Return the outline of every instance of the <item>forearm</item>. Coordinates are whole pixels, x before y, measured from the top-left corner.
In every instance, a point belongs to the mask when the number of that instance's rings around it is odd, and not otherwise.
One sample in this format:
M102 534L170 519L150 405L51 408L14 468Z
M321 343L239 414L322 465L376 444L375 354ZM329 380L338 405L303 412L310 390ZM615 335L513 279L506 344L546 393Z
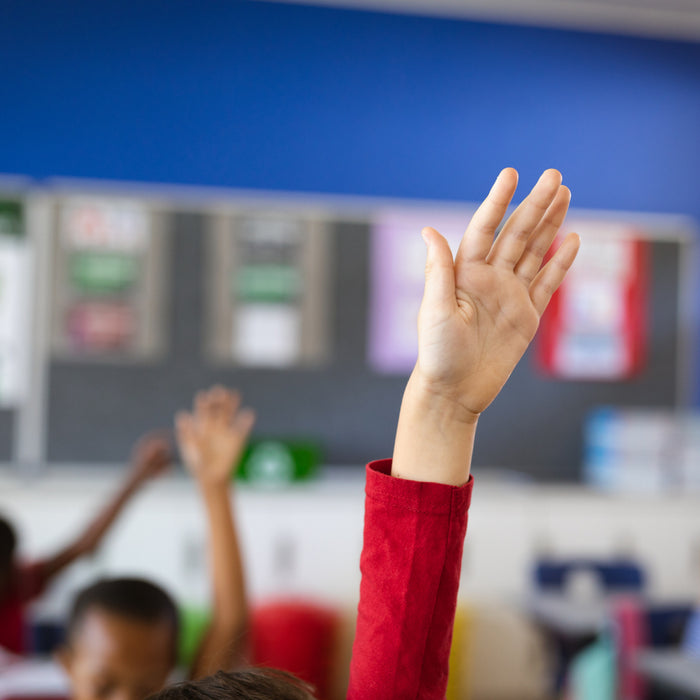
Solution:
M468 482L478 415L470 413L453 401L442 396L425 382L418 371L414 370L404 393L396 435L392 467L392 475L400 478L459 486Z
M206 509L209 534L210 561L214 608L217 619L230 625L239 625L246 615L247 605L241 553L235 526L228 487L217 487L202 490Z
M200 489L205 506L208 532L210 573L212 590L212 620L192 671L192 677L199 677L221 670L229 669L242 662L246 649L247 640L248 610L242 559L232 511L229 490L225 485L213 486L201 486Z

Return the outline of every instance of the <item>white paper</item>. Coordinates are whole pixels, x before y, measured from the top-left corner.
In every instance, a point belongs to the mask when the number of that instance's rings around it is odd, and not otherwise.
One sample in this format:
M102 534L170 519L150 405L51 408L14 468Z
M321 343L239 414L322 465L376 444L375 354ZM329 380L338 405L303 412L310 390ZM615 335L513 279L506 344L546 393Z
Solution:
M128 253L143 251L148 247L150 234L148 212L142 204L130 200L87 198L75 198L64 203L61 210L61 229L65 240L71 248L79 249L116 251Z
M28 252L25 240L0 237L0 405L6 407L16 405L22 401L26 391L27 377L28 341L30 306L28 295Z
M298 363L301 356L301 312L297 307L287 304L252 303L239 306L235 315L233 327L233 353L236 360L242 364L252 366L285 367Z

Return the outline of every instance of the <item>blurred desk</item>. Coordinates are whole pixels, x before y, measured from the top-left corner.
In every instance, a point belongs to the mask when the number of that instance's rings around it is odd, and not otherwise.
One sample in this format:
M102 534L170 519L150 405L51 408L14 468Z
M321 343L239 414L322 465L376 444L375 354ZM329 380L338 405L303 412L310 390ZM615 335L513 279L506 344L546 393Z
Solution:
M635 659L635 666L654 686L678 693L687 698L700 700L700 660L677 650L667 651L660 651L650 650L640 652Z
M533 595L526 600L526 610L537 622L558 635L568 638L585 638L597 635L605 624L608 608L608 603L606 599L581 600L563 594L551 593L541 593Z
M0 668L0 699L29 697L34 698L68 698L70 694L68 681L63 671L55 662L48 660L21 660Z
M553 642L557 657L554 687L558 694L563 689L569 665L576 655L596 638L606 623L609 606L607 599L598 597L584 598L556 592L537 592L532 594L525 600L525 609L529 616L547 632Z

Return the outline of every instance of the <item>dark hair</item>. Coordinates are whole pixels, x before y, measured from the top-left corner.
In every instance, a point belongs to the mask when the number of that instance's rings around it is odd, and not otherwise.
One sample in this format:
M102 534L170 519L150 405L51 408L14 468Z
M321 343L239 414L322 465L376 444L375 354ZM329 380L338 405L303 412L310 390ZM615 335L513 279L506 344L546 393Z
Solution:
M116 579L102 579L82 590L74 601L67 625L67 638L69 642L79 628L87 613L94 608L144 623L156 623L165 622L171 625L173 630L173 656L176 650L179 625L177 608L169 595L160 587L146 580L133 578L120 578Z
M250 668L233 672L219 672L204 679L177 684L169 687L151 696L147 700L313 700L314 696L311 687L290 674L279 670L263 668Z
M12 567L17 540L15 531L11 523L4 518L0 516L0 578L8 574Z

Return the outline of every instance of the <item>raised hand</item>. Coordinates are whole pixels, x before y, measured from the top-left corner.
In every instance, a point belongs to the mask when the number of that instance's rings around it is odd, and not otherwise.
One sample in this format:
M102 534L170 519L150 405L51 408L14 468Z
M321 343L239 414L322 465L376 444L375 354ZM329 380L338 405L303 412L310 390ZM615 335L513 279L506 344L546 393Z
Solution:
M555 170L547 170L521 205L512 213L495 241L494 237L517 187L517 172L509 168L501 172L489 194L470 222L454 260L445 238L429 227L422 232L428 248L425 289L418 321L419 357L404 394L395 443L392 474L403 478L457 485L465 483L469 475L476 425L479 415L495 398L533 338L545 308L577 256L579 237L571 233L544 266L543 262L566 215L571 192L561 185L561 174Z
M148 480L159 476L166 472L172 463L173 458L170 440L168 440L162 432L153 432L145 435L135 444L131 458L130 480L137 486Z
M510 216L494 242L494 235L504 216L516 189L518 174L509 167L500 173L491 191L470 222L454 260L446 240L435 229L424 229L423 235L428 247L425 290L419 317L419 356L416 372L429 389L458 403L467 418L481 413L497 395L535 335L541 315L576 257L579 244L578 235L570 234L547 263L542 267L543 260L564 220L570 200L569 189L561 185L562 175L556 170L545 171L529 195Z
M248 611L243 566L228 489L231 474L239 462L255 420L255 414L249 409L241 409L241 398L237 392L218 387L196 394L193 413L181 412L176 417L176 434L181 454L188 469L197 481L205 508L208 532L209 565L213 596L211 622L196 654L190 673L191 678L200 678L242 663L246 651Z
M215 387L207 391L196 394L193 413L181 412L176 416L176 435L182 457L188 469L202 486L219 486L227 484L242 454L255 420L254 412L249 409L241 409L241 401L239 393L220 387Z

